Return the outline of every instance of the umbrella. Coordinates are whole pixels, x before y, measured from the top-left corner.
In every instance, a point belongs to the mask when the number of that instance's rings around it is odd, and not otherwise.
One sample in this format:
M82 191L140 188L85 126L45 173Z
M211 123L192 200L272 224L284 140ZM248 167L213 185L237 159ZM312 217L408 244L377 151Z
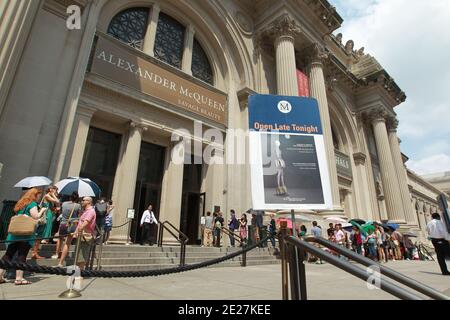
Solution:
M52 182L49 178L42 176L30 176L32 177L27 177L21 180L13 186L19 188L28 188L44 186L50 185Z
M69 177L62 180L55 184L58 188L59 194L66 195L70 195L74 192L77 192L81 197L86 196L100 197L101 190L96 183L87 178L73 177Z
M292 229L292 220L287 218L278 218L277 220L276 218L276 223L278 226L281 222L282 221L286 221L287 223L287 227L288 229ZM297 231L299 228L297 221L296 223L296 227L295 227Z
M336 216L331 216L324 219L329 222L338 223L342 224L347 223L347 220L343 219L342 217Z
M350 223L354 222L360 225L364 225L366 222L365 220L359 219L352 219L349 221Z
M360 232L364 234L365 236L367 233L367 231L358 223L354 221L359 219L353 219L349 221L350 224L359 228Z
M350 223L344 223L343 222L342 227L345 231L350 232L352 231L353 225Z

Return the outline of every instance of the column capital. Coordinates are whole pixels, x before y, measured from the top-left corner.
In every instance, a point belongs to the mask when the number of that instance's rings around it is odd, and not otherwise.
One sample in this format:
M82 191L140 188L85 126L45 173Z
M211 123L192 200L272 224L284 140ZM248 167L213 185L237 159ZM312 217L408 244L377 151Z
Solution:
M382 107L375 107L365 112L365 118L371 123L382 121L382 122L386 122L388 118L388 112Z
M357 152L353 154L353 158L356 165L364 165L367 157L364 153L360 152Z
M146 125L132 121L129 124L130 130L134 129L137 130L142 134L143 132L148 130L148 127Z
M285 13L279 17L274 20L269 26L262 31L263 35L271 37L277 39L281 37L289 37L293 39L302 32L300 28L295 21L289 14Z
M303 54L308 62L308 64L323 64L323 62L329 58L329 53L327 49L323 46L318 43L315 43L310 46L304 50Z
M388 131L391 132L396 132L398 127L399 122L397 118L393 117L388 117L386 122Z

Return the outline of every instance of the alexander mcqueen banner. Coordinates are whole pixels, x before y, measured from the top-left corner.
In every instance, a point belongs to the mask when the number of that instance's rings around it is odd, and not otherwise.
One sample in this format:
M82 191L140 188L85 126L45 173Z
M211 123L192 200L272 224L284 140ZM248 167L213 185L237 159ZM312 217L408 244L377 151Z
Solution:
M182 109L187 110L224 125L227 125L227 99L226 95L218 91L208 89L184 78L171 71L151 62L152 58L144 59L134 52L136 49L129 48L125 45L114 39L110 39L109 36L99 34L91 67L90 72L130 87L144 93L165 101Z
M308 97L310 96L309 89L309 79L307 75L301 71L297 69L296 72L297 76L298 88L298 96L303 97Z
M322 129L317 101L311 98L267 95L251 95L249 99L249 136L253 208L258 210L273 209L315 209L324 210L332 207L332 198Z

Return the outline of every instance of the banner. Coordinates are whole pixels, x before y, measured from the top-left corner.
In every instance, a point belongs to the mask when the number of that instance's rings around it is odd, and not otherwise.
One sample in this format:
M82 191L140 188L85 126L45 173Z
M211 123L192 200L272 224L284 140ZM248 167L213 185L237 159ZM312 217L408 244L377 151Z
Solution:
M287 96L260 95L251 95L249 99L249 135L251 174L251 184L253 208L261 210L274 209L314 209L323 210L332 208L332 198L322 129L318 105L316 99Z
M298 88L298 96L303 97L308 97L310 96L309 89L309 79L307 75L301 71L297 69L296 72L297 76Z

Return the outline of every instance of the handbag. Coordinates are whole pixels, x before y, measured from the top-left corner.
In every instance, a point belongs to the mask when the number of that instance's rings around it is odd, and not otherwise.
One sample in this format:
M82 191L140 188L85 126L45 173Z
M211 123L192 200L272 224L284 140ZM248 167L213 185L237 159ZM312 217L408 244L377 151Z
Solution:
M75 203L70 213L66 223L60 225L60 233L63 234L72 234L75 232L78 225L79 220L78 218L72 219L71 220L75 207Z
M8 233L9 233L15 236L23 236L32 235L35 231L37 220L36 220L29 216L25 214L21 214L15 216L11 218L10 223L8 229Z
M94 237L93 236L91 233L88 233L83 231L82 237L81 240L83 242L88 242L92 241Z

